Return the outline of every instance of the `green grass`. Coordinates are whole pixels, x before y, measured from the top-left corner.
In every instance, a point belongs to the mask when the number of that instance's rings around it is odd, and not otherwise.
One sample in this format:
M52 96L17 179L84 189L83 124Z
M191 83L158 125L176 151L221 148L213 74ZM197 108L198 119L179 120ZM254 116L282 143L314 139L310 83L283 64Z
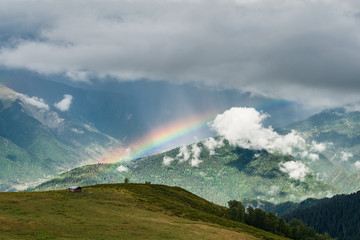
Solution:
M64 190L41 192L0 193L0 239L132 239L250 239L286 239L267 232L236 222L227 219L227 213L226 208L216 205L180 188L149 184L116 184L112 185L98 185L83 188L83 193L70 193Z

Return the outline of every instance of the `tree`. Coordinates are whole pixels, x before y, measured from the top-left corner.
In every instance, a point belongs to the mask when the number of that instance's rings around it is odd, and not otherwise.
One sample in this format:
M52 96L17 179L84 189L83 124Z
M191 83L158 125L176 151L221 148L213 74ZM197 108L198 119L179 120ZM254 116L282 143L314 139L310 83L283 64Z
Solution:
M279 224L279 220L275 213L271 212L269 212L266 214L266 218L264 224L264 230L274 233L276 233Z
M127 178L125 178L124 181L124 183L129 183L129 179Z
M249 225L254 226L255 218L254 208L252 206L248 206L247 211L246 209L245 222L246 223Z
M240 222L244 222L245 218L245 209L243 205L240 201L233 200L229 200L231 201L228 201L229 209L229 213L231 221L232 220Z
M288 236L289 234L289 226L283 218L279 218L279 224L278 222L277 232L282 236Z
M259 208L256 208L254 211L254 221L253 226L258 227L256 228L264 229L265 225L266 216L266 212L263 210Z

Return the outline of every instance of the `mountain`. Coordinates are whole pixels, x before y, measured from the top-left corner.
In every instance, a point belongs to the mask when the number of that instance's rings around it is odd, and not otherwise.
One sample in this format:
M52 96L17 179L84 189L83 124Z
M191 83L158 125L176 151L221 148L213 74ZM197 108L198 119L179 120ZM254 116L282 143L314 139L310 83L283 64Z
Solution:
M82 193L70 193L66 190L43 192L30 192L0 193L0 233L1 239L195 239L235 239L254 240L258 239L275 240L283 240L287 239L242 223L229 220L227 208L213 204L191 193L180 188L149 184L107 184L82 188Z
M325 110L303 121L295 123L286 128L276 130L280 133L287 133L294 128L305 140L308 147L293 156L276 153L272 154L262 151L253 151L230 146L225 140L225 145L216 148L214 154L205 146L207 141L187 146L185 149L188 154L188 162L178 157L184 149L179 148L160 154L125 163L110 164L89 166L75 169L40 185L35 189L59 189L75 183L86 185L109 182L113 183L122 182L124 178L128 178L133 182L142 182L149 181L155 183L180 186L218 204L224 204L231 199L242 199L246 198L264 200L274 203L291 202L300 202L308 198L316 198L329 197L338 193L348 193L360 189L359 172L357 168L360 145L359 139L360 133L360 112L350 111L345 108ZM280 162L301 162L309 167L311 174L307 174L304 180L291 178L288 174L280 169ZM197 165L191 166L193 160ZM296 205L291 209L296 209Z
M338 195L328 199L320 200L311 207L294 211L284 216L285 219L290 220L294 218L299 219L306 223L309 226L313 227L318 232L322 233L327 232L333 237L336 237L340 240L358 240L360 235L360 210L359 206L360 202L360 191L349 195Z
M0 84L0 177L1 181L0 186L0 191L11 191L24 189L40 182L57 174L82 165L96 162L96 159L103 155L107 151L113 148L121 145L120 141L100 132L94 128L75 119L71 119L66 114L51 107L42 99L35 97L30 97L21 93L16 92Z
M294 211L302 209L308 208L320 202L324 201L329 198L326 197L321 199L309 198L303 201L299 202L295 202L289 201L281 203L276 204L271 202L259 199L242 199L242 203L246 206L251 206L254 208L258 208L262 209L267 212L272 212L276 214L278 216L282 216Z
M306 157L303 159L307 164L317 175L321 179L327 183L334 186L339 189L344 193L350 193L360 189L360 111L354 111L349 107L329 109L314 115L303 121L292 124L286 128L278 130L283 134L293 129L299 132L303 138L310 142L315 141L323 144L324 149L316 160Z
M64 94L70 94L73 98L71 107L67 113L71 117L94 127L101 132L128 143L138 139L154 129L173 122L202 114L211 111L219 113L233 106L253 106L272 115L268 120L270 125L279 126L288 124L296 120L303 119L305 115L296 104L280 99L271 99L259 96L254 96L249 93L230 90L221 90L196 87L191 85L149 81L121 82L109 79L101 81L94 81L88 84L77 84L68 79L54 76L49 77L31 72L23 71L5 71L0 68L0 83L18 92L43 99L51 105L62 99ZM192 143L195 134L200 140L212 134L205 128L191 136L186 143Z
M88 185L103 183L114 183L123 182L126 177L132 182L149 182L174 186L179 186L208 200L225 205L230 199L253 198L271 199L278 202L289 201L299 201L305 196L312 195L320 198L326 196L330 193L335 194L339 190L318 180L316 176L310 173L302 180L290 178L288 174L280 171L279 166L280 162L291 162L295 160L291 155L271 154L264 151L253 151L232 146L225 140L224 145L211 151L206 146L205 141L159 154L127 162L111 164L100 164L81 167L62 174L36 187L35 190L61 189L75 184ZM181 158L179 154L187 155L187 159Z

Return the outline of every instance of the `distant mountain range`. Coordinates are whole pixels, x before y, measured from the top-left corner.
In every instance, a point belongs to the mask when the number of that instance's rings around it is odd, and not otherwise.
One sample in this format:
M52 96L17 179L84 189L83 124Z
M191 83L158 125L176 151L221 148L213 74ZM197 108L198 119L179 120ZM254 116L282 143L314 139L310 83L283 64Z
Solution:
M27 96L0 85L0 180L0 191L7 191L22 190L59 173L81 165L93 163L106 152L115 147L119 147L121 142L105 134L86 124L71 118L45 103L42 99Z
M81 88L60 83L67 80L55 76L49 77L26 71L11 71L0 69L0 78L1 89L0 98L0 157L0 191L12 191L19 190L43 181L61 172L86 164L98 162L99 157L113 147L130 143L142 137L153 129L168 123L204 112L209 111L209 107L220 112L234 105L251 106L255 105L264 110L280 116L272 119L273 123L282 124L298 117L295 110L297 106L285 101L251 96L247 93L241 93L234 91L225 91L198 88L187 85L173 85L166 83L150 82L146 80L132 83L109 82L105 84L93 83ZM200 140L212 134L208 129L203 128L180 140L188 143L193 141L195 134ZM64 99L64 95L69 97L68 109L58 109L55 105ZM272 106L282 106L282 111L278 112ZM173 147L179 146L173 143Z
M308 142L315 141L319 143L323 143L325 146L324 150L319 154L319 158L313 159L309 155L303 159L306 163L317 175L321 179L325 182L336 187L344 193L350 193L360 189L360 112L346 107L326 110L318 114L314 115L303 121L294 123L278 132L284 133L293 129L299 132Z
M177 157L182 149L177 148L164 153L124 163L92 165L74 169L38 186L35 190L61 189L74 184L87 185L122 182L126 177L132 182L148 182L182 187L211 201L225 205L229 199L253 198L270 199L276 201L300 201L304 195L313 195L317 197L324 197L331 193L338 193L337 189L318 180L314 174L308 174L304 181L289 178L288 174L280 171L279 166L280 162L288 162L296 160L291 155L271 154L264 151L254 151L231 146L227 142L221 147L216 149L213 156L205 146L203 142L185 147L190 153L190 158L194 157L191 151L194 146L200 148L199 160L203 161L196 167L192 166L190 162L181 160ZM170 164L164 165L164 161L170 158L174 159Z
M277 131L285 133L294 128L313 148L319 148L317 154L311 153L311 149L296 156L284 155L277 153L271 154L264 151L256 151L243 149L229 145L226 141L224 145L215 149L215 154L210 154L210 150L206 146L206 141L187 146L186 150L190 153L189 159L194 158L195 153L192 149L199 148L198 161L198 166L191 166L191 161L183 161L178 156L183 149L179 148L160 154L125 163L108 164L87 166L70 171L40 185L35 189L59 189L75 183L83 185L111 182L122 182L125 177L134 182L143 182L148 181L163 184L180 186L216 203L224 204L231 199L240 199L247 198L267 200L276 203L289 201L299 202L307 198L320 198L340 193L349 193L360 189L358 162L358 153L360 146L360 141L357 140L360 135L359 121L360 113L348 111L343 108L324 111L306 120ZM311 169L311 173L307 174L304 180L290 178L288 174L280 170L279 163L300 161Z
M295 120L304 119L304 112L299 110L300 106L284 100L267 98L259 96L253 96L248 93L228 90L220 90L194 87L189 85L177 85L161 82L140 81L132 82L124 82L110 81L101 84L96 81L94 83L81 85L67 81L71 86L63 84L66 79L58 79L54 77L48 77L27 71L10 71L0 70L0 83L17 92L41 98L51 105L62 99L64 94L70 94L73 98L71 108L65 113L73 118L90 125L102 132L127 143L136 140L153 129L177 120L208 112L210 110L220 113L233 106L255 106L258 110L262 110L273 116L268 119L268 123L274 126L287 125ZM207 129L195 134L200 140L210 135ZM191 143L194 137L191 136Z

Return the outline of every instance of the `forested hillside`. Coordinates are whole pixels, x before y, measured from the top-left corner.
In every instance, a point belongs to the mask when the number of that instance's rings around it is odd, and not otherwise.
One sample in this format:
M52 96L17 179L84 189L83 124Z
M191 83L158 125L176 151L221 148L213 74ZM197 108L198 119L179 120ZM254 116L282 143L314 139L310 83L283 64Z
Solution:
M290 178L288 174L280 170L279 163L284 162L292 162L296 160L290 155L272 154L262 151L254 151L231 146L225 141L224 146L215 149L215 154L211 155L209 150L204 146L204 142L188 146L187 150L192 154L188 157L193 158L192 150L195 145L199 152L198 160L202 162L196 166L192 166L189 161L180 160L177 156L185 148L177 148L167 152L129 162L112 164L100 164L81 167L62 174L53 179L38 186L35 190L44 190L65 188L74 184L87 185L123 182L126 177L132 182L149 182L174 186L179 186L211 201L224 205L231 199L254 198L271 199L278 202L287 201L300 201L304 196L311 195L319 197L324 197L330 193L338 193L336 189L318 180L315 175L310 173L302 180ZM174 160L169 163L163 161L170 158Z
M342 195L334 196L333 198L322 201L309 208L295 211L284 216L288 220L295 218L302 220L308 225L314 227L316 231L321 233L328 232L332 237L336 237L340 240L358 240L360 235L360 191L349 195Z

